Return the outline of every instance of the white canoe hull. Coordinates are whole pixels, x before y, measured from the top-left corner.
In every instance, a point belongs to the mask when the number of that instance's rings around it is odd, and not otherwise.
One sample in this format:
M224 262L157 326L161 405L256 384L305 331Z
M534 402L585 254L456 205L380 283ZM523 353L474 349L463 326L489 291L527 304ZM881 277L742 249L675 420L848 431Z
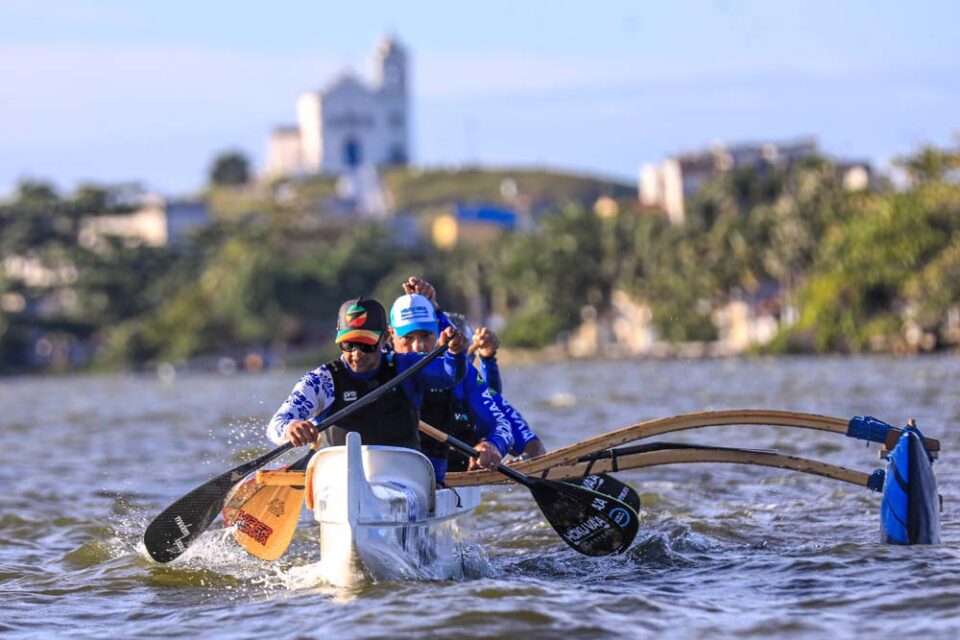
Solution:
M425 456L415 450L393 447L361 446L359 434L349 432L346 446L325 448L315 456L306 475L309 484L308 501L320 526L321 561L319 566L320 578L333 585L347 587L370 581L402 579L455 579L463 576L465 562L462 536L458 520L473 511L479 504L479 488L436 489L432 465Z

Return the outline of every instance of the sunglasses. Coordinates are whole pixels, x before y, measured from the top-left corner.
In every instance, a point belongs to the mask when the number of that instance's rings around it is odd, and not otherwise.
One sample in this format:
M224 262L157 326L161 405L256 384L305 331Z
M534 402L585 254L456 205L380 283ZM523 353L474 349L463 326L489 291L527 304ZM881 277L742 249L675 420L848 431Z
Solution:
M373 353L378 349L379 345L377 344L368 344L356 342L350 342L347 341L339 343L340 347L343 352L350 352L359 351L363 353Z

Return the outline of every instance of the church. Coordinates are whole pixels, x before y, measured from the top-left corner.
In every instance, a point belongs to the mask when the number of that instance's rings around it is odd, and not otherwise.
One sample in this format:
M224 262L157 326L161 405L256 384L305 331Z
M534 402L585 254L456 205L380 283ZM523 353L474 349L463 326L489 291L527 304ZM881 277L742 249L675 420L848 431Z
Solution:
M342 175L366 166L378 167L404 165L410 161L410 130L407 55L403 47L393 37L387 37L378 46L375 55L375 71L372 83L366 83L346 72L323 90L305 93L296 101L297 125L278 127L271 133L264 174L269 178L323 174Z

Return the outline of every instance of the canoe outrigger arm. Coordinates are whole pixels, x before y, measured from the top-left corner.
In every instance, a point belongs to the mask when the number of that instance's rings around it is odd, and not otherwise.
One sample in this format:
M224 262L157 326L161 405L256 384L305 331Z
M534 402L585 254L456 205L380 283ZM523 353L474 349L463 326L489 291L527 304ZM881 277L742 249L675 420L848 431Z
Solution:
M693 413L645 421L555 450L541 457L511 465L522 473L554 480L580 478L587 475L631 470L671 464L698 463L722 463L754 465L786 469L841 481L883 493L881 505L882 541L897 544L939 544L940 501L931 465L940 452L940 441L923 436L912 421L904 428L897 428L870 416L857 416L849 420L813 414L786 411L745 409ZM776 426L826 431L882 445L880 456L886 460L886 468L867 473L775 451L659 442L625 446L644 439L689 429L731 425ZM455 487L501 484L509 481L495 472L474 471L446 474L445 485ZM303 484L303 475L283 472L260 472L258 481L269 484Z

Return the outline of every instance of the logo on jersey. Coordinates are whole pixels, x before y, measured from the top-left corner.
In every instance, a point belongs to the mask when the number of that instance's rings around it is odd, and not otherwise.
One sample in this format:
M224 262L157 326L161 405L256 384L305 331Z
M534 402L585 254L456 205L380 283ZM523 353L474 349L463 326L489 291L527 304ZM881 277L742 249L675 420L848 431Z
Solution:
M346 402L351 402L357 400L357 392L353 390L343 392L343 400Z

